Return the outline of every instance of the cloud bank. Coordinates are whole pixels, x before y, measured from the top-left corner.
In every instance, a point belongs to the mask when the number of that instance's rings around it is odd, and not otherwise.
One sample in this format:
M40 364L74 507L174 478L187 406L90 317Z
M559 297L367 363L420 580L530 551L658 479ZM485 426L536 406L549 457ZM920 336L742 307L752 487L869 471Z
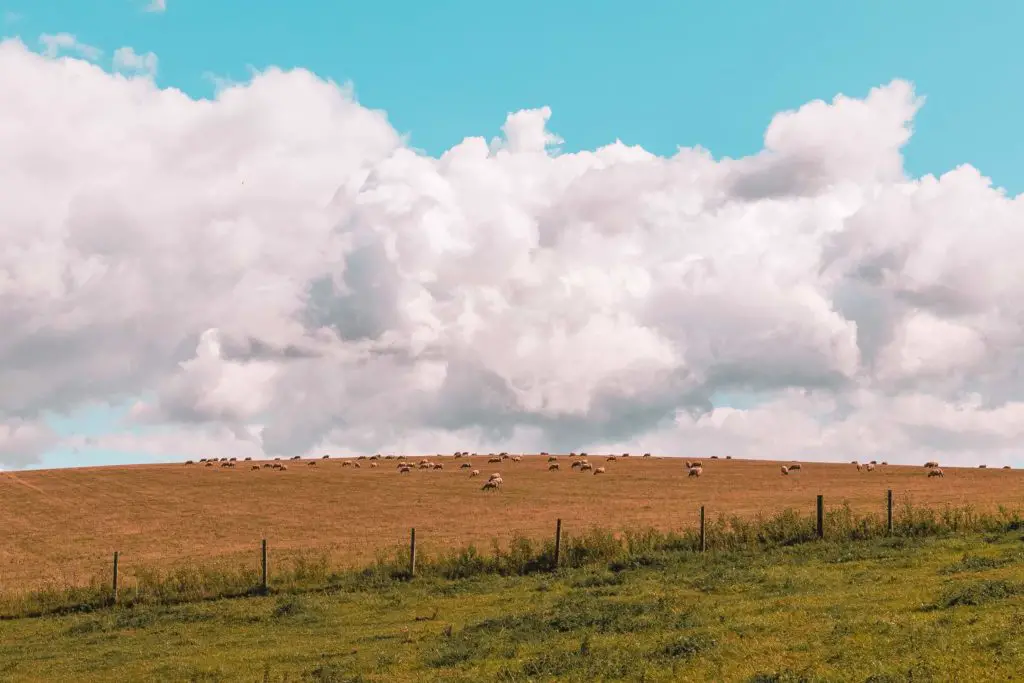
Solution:
M52 59L13 40L0 43L0 150L0 324L0 465L29 465L52 440L42 416L143 395L131 412L129 433L89 438L93 445L170 454L410 451L624 449L670 453L816 459L885 458L892 462L1015 462L1024 429L1024 209L969 165L936 177L908 178L901 154L922 101L909 83L894 80L859 99L841 96L777 114L767 125L762 151L742 159L717 159L703 149L683 148L667 159L619 142L591 151L560 153L547 108L511 113L495 139L469 137L436 159L414 150L381 112L359 105L350 90L302 71L267 70L204 101L76 59ZM134 51L120 61L149 70Z

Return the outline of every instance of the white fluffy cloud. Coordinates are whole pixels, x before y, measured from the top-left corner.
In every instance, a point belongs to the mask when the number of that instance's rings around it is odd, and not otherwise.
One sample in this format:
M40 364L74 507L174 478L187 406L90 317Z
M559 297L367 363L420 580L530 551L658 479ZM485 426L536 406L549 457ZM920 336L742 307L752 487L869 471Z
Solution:
M43 48L43 53L48 57L53 58L63 54L77 55L91 61L95 61L102 54L101 50L93 46L79 42L74 35L62 32L57 34L43 34L39 37L39 41Z
M669 159L617 142L593 151L559 153L548 108L511 113L496 140L469 137L436 159L416 152L380 113L358 105L351 91L302 71L265 70L246 84L225 84L214 100L196 100L144 78L116 77L83 60L47 58L11 40L0 44L0 150L0 324L0 416L9 425L0 440L0 463L26 464L48 439L27 434L20 457L6 445L45 411L66 412L84 404L143 396L130 415L142 431L98 438L100 446L183 455L204 452L291 454L311 451L602 448L825 459L874 456L913 462L925 455L1010 462L1024 430L1024 304L1023 207L967 165L939 177L907 178L900 153L922 101L907 82L893 81L858 99L840 97L779 114L768 124L763 151L748 158L717 160L701 149L681 149ZM753 405L714 408L722 396L747 397ZM124 65L145 59L118 50Z
M113 66L114 70L127 73L131 73L142 74L150 76L155 76L158 66L158 57L152 52L147 52L143 54L136 53L133 48L127 46L116 49L113 56Z

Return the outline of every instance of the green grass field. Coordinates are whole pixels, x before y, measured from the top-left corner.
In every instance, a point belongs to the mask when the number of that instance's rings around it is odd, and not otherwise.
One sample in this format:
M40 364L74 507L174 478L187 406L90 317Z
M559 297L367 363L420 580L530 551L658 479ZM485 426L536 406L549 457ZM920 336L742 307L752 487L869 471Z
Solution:
M751 681L1019 681L1024 669L1024 527L1019 520L974 522L966 533L902 524L892 538L851 519L842 541L808 540L808 521L783 515L761 522L749 543L716 527L711 552L693 553L692 538L642 534L619 541L600 533L566 542L563 567L554 573L542 567L551 547L510 549L497 558L465 551L422 563L422 573L410 581L398 571L402 557L363 572L334 575L315 561L280 574L272 595L181 602L182 593L139 593L122 606L0 622L0 680L334 681L537 681L542 680ZM185 581L187 576L167 574L162 582Z

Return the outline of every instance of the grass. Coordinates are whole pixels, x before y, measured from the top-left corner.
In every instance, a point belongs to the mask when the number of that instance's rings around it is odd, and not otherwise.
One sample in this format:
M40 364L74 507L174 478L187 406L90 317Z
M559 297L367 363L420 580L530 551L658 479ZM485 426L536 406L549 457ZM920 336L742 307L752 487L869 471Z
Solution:
M830 511L847 503L853 512L883 514L886 489L923 507L975 505L980 512L994 512L1000 505L1024 509L1024 471L949 467L943 479L928 479L922 466L881 466L871 473L859 472L850 464L804 463L804 470L782 477L778 462L704 459L704 476L690 480L678 458L640 458L634 457L608 462L593 454L590 459L609 470L604 478L573 472L562 455L562 471L548 472L545 456L526 456L521 463L487 464L484 456L468 460L483 472L501 470L505 483L500 493L480 492L480 483L456 467L462 461L444 457L445 470L399 475L389 459L375 469L342 467L338 460L319 461L317 467L292 464L288 472L250 471L245 462L234 470L177 464L0 473L0 591L85 585L95 576L108 574L112 553L120 550L124 585L147 580L135 574L143 567L166 572L185 565L223 574L224 567L254 566L261 538L267 538L279 568L304 555L326 556L333 567L360 567L374 561L380 552L407 540L410 527L415 527L422 552L429 555L474 544L487 550L493 537L506 547L516 535L535 540L549 538L559 517L567 530L649 528L664 532L696 526L699 507L706 504L709 515L754 520L759 513L771 516L788 508L812 514L816 494L822 494Z
M423 560L423 574L411 582L395 567L316 577L321 586L304 585L296 574L270 595L180 603L149 599L114 608L0 622L0 680L365 681L452 681L631 680L800 681L1011 680L1024 669L1024 534L1009 521L1002 528L889 537L875 534L856 540L791 543L776 531L744 546L739 537L704 555L690 551L687 540L649 532L618 541L599 531L568 546L590 550L567 554L567 563L555 572L533 569L524 557L543 558L544 548L509 550L500 559L467 551Z

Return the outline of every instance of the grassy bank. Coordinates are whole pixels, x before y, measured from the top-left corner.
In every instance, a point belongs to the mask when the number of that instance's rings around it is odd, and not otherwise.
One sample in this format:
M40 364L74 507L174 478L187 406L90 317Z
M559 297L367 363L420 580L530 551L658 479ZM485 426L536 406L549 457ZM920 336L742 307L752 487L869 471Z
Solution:
M616 535L600 531L565 538L560 569L551 572L552 545L521 540L486 554L470 549L422 559L411 582L401 553L360 572L332 572L326 563L310 557L276 573L271 595L253 595L256 571L221 572L184 569L166 574L142 574L118 607L103 607L104 587L9 598L5 607L21 614L65 609L66 614L0 621L0 680L169 680L196 681L649 680L796 681L1006 680L1024 668L1024 527L1015 513L979 515L966 508L932 510L903 507L896 516L893 536L887 536L884 520L836 510L826 516L826 541L816 541L814 521L789 512L758 520L715 520L707 525L708 554L696 553L697 534L641 532Z
M303 592L173 605L147 604L0 623L0 680L346 681L709 680L722 681L1006 681L1024 668L1024 535L1015 533L879 538L848 542L818 542L761 549L719 551L704 555L668 550L648 551L623 559L521 576L481 573L452 581L439 570L412 581L384 580L378 585L348 585Z

